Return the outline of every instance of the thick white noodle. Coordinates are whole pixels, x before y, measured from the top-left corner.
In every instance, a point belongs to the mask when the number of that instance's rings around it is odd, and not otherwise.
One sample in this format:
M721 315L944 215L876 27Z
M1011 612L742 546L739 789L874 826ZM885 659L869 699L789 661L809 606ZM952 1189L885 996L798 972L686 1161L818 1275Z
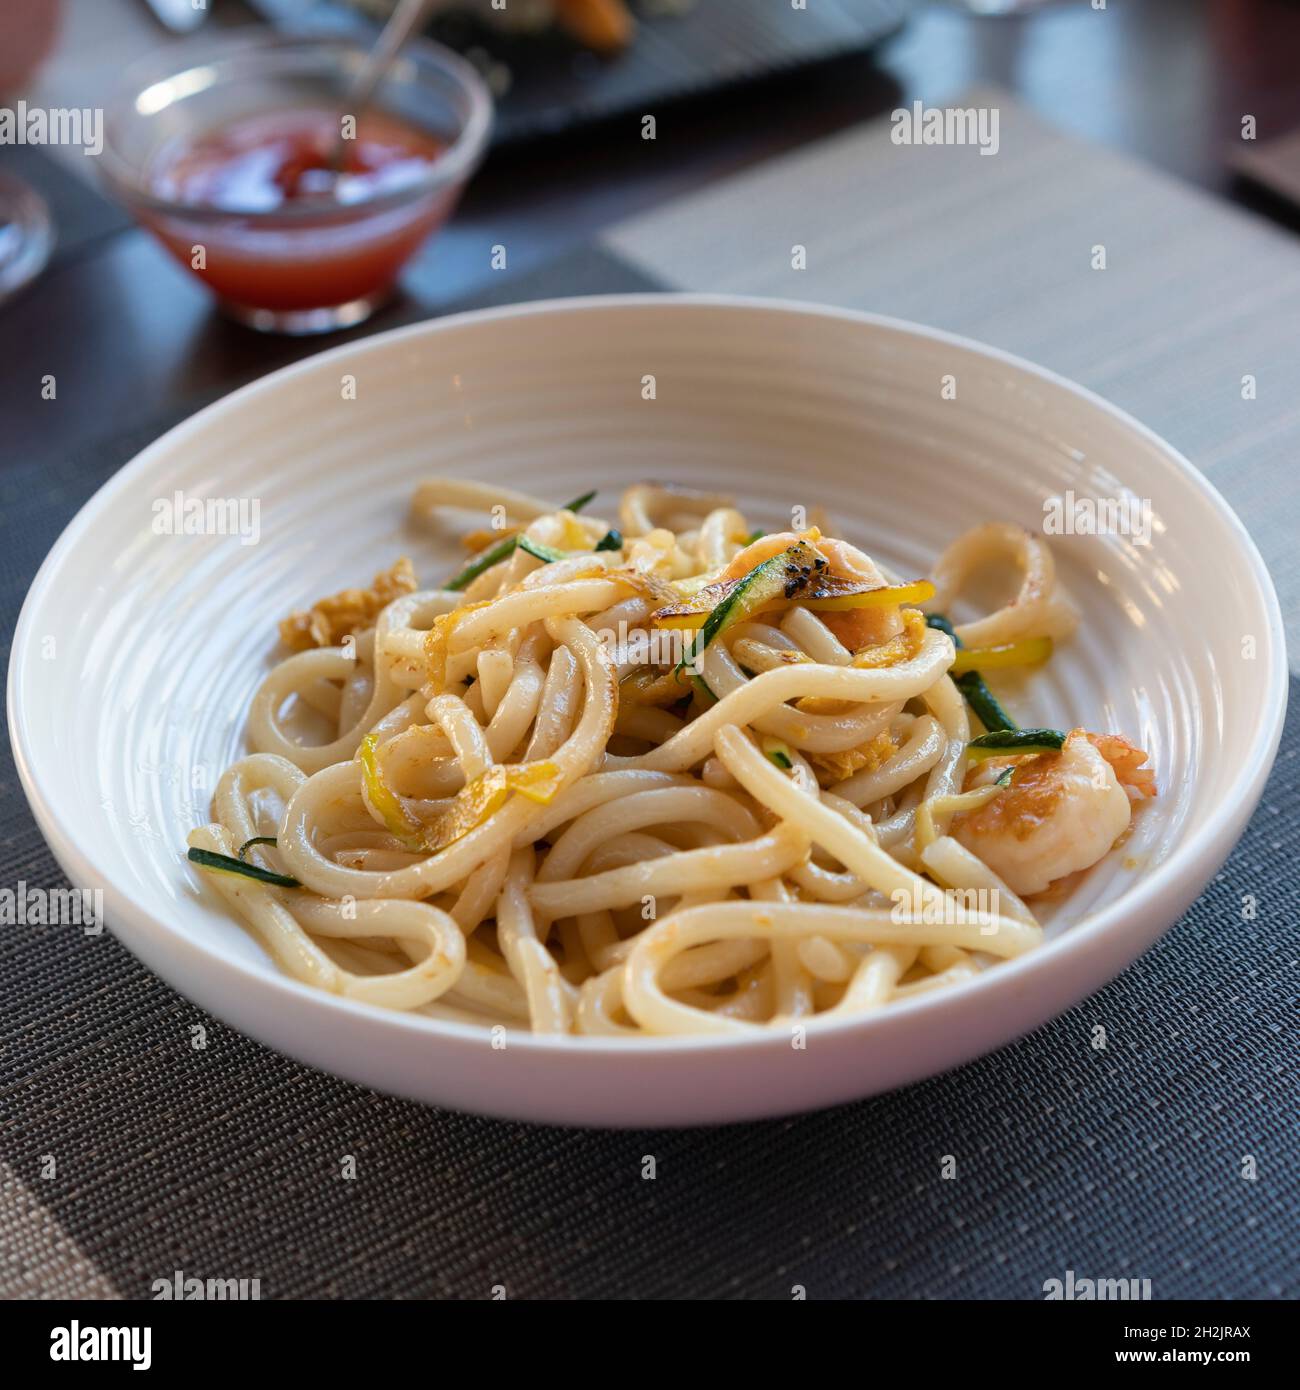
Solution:
M593 551L609 524L497 486L441 477L419 485L411 508L429 521L448 508L470 511L560 551L588 547L546 564L521 546L459 591L428 589L398 597L355 639L285 657L266 676L249 709L249 754L223 773L213 799L213 823L190 833L191 847L233 857L258 835L275 842L245 848L247 863L297 881L297 888L221 871L204 880L258 936L275 964L298 981L352 999L468 1025L616 1038L743 1033L865 1013L930 990L952 988L1041 941L1031 909L953 833L950 800L964 786L971 727L964 700L947 673L955 653L949 636L928 627L910 658L857 667L832 618L797 605L748 617L712 641L698 667L703 686L620 699L619 679L648 664L643 638L674 580L690 595L732 564L753 530L727 498L644 484L626 490L618 510L622 549ZM998 564L1016 574L1015 597L1004 607L955 629L967 646L1068 633L1074 621L1045 544L1020 528L995 522L960 536L936 563L934 611L950 611L976 572ZM837 572L885 583L885 573L854 545L816 540ZM742 564L783 552L792 535L776 532L750 545ZM469 816L439 843L423 830L461 814ZM464 810L491 785L507 788L484 809ZM381 782L367 782L362 743L373 751ZM904 629L893 609L879 623L886 636Z

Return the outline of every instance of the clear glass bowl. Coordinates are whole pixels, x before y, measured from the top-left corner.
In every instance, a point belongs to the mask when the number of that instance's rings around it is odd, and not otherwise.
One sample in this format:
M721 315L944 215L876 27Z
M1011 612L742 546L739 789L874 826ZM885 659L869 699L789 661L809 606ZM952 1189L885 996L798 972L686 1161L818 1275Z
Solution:
M130 71L121 93L106 112L104 150L98 165L111 190L182 265L205 282L228 314L260 330L295 334L327 331L360 323L390 296L400 271L424 240L447 219L485 150L493 108L487 87L467 61L439 45L421 41L399 57L369 107L436 138L445 147L417 178L401 187L346 203L330 195L288 201L269 211L235 211L160 196L153 170L160 151L256 113L306 108L344 111L349 85L364 59L366 47L344 37L273 39L178 64L176 49L165 66L154 62Z

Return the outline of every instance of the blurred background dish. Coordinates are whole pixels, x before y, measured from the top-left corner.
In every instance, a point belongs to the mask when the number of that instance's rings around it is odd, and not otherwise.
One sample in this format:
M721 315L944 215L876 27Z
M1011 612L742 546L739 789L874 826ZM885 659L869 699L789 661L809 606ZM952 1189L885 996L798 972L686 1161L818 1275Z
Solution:
M489 29L505 33L536 34L554 29L566 35L576 43L597 53L612 55L626 50L636 34L637 22L627 0L520 0L511 6L495 5L489 0L440 0L436 8L444 14L457 14L477 20ZM381 17L393 14L399 0L339 0L355 9ZM696 0L662 0L650 8L650 13L661 15L685 14L695 7Z
M805 8L746 0L511 0L505 10L494 10L491 0L439 0L427 26L429 36L462 53L480 69L499 104L493 144L516 145L634 113L663 113L668 104L701 98L743 85L802 72L829 60L867 51L903 26L916 0L817 0ZM252 7L277 28L370 33L392 9L394 0L248 0Z

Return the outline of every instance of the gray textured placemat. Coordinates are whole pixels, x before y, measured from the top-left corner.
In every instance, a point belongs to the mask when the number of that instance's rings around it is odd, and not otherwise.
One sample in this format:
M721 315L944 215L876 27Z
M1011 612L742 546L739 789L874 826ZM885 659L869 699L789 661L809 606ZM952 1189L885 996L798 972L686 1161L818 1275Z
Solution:
M490 1297L498 1284L512 1297L789 1297L797 1284L811 1297L1042 1298L1044 1280L1075 1276L1151 1279L1153 1297L1295 1297L1300 1291L1296 1261L1294 980L1298 948L1295 899L1284 869L1300 855L1299 709L1295 699L1279 762L1254 825L1213 887L1170 934L1111 987L1023 1041L957 1071L875 1100L795 1119L708 1131L598 1133L553 1130L485 1121L395 1101L306 1069L223 1027L158 982L107 935L91 940L68 928L0 928L0 1296L147 1297L156 1278L259 1278L263 1297ZM162 425L158 421L82 456L0 472L0 632L6 656L17 608L36 565L76 506ZM0 885L63 883L21 796L7 748L0 762ZM499 289L508 298L646 287L645 277L597 253ZM1244 894L1257 899L1254 919L1242 920ZM193 1047L194 1026L206 1029L206 1048ZM1099 1023L1108 1047L1092 1046Z

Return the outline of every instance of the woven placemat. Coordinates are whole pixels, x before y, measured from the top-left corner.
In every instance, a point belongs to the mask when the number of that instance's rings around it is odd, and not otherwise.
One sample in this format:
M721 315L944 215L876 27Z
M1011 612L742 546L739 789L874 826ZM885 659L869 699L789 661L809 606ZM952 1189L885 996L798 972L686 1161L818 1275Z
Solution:
M512 1297L788 1297L798 1284L812 1297L1042 1298L1044 1281L1065 1276L1150 1279L1153 1297L1295 1298L1300 1292L1296 1253L1294 980L1300 934L1285 867L1300 855L1300 702L1294 694L1281 757L1253 826L1211 889L1167 937L1106 990L1020 1042L956 1071L884 1097L792 1120L697 1131L575 1132L485 1121L390 1099L306 1069L223 1027L157 981L107 935L92 942L65 928L5 928L0 961L3 1037L0 1155L10 1171L0 1185L0 1296L145 1296L159 1277L259 1278L262 1297L490 1297L498 1284ZM0 768L0 881L64 882L24 807L7 754ZM49 525L56 507L42 498L31 527ZM1255 920L1242 921L1243 895L1258 899ZM206 1049L192 1047L194 1025L206 1028ZM1097 1024L1106 1028L1107 1048L1091 1045Z
M583 1133L486 1121L397 1101L314 1072L228 1030L153 977L108 935L89 940L73 928L0 927L0 1297L147 1297L158 1278L258 1278L262 1298L368 1297L539 1297L790 1298L798 1285L811 1297L1042 1298L1044 1281L1075 1276L1150 1279L1153 1297L1279 1298L1300 1295L1296 1255L1294 982L1300 934L1288 867L1300 854L1300 703L1297 699L1261 811L1227 866L1185 919L1112 986L1023 1041L957 1071L875 1100L786 1121L698 1131ZM76 457L34 460L0 473L0 635L6 656L19 604L39 561L80 502L169 421L153 421ZM0 885L65 883L23 801L7 745L0 759ZM586 254L496 290L494 299L646 288L647 278L606 254ZM1243 920L1243 896L1255 898L1255 917Z

